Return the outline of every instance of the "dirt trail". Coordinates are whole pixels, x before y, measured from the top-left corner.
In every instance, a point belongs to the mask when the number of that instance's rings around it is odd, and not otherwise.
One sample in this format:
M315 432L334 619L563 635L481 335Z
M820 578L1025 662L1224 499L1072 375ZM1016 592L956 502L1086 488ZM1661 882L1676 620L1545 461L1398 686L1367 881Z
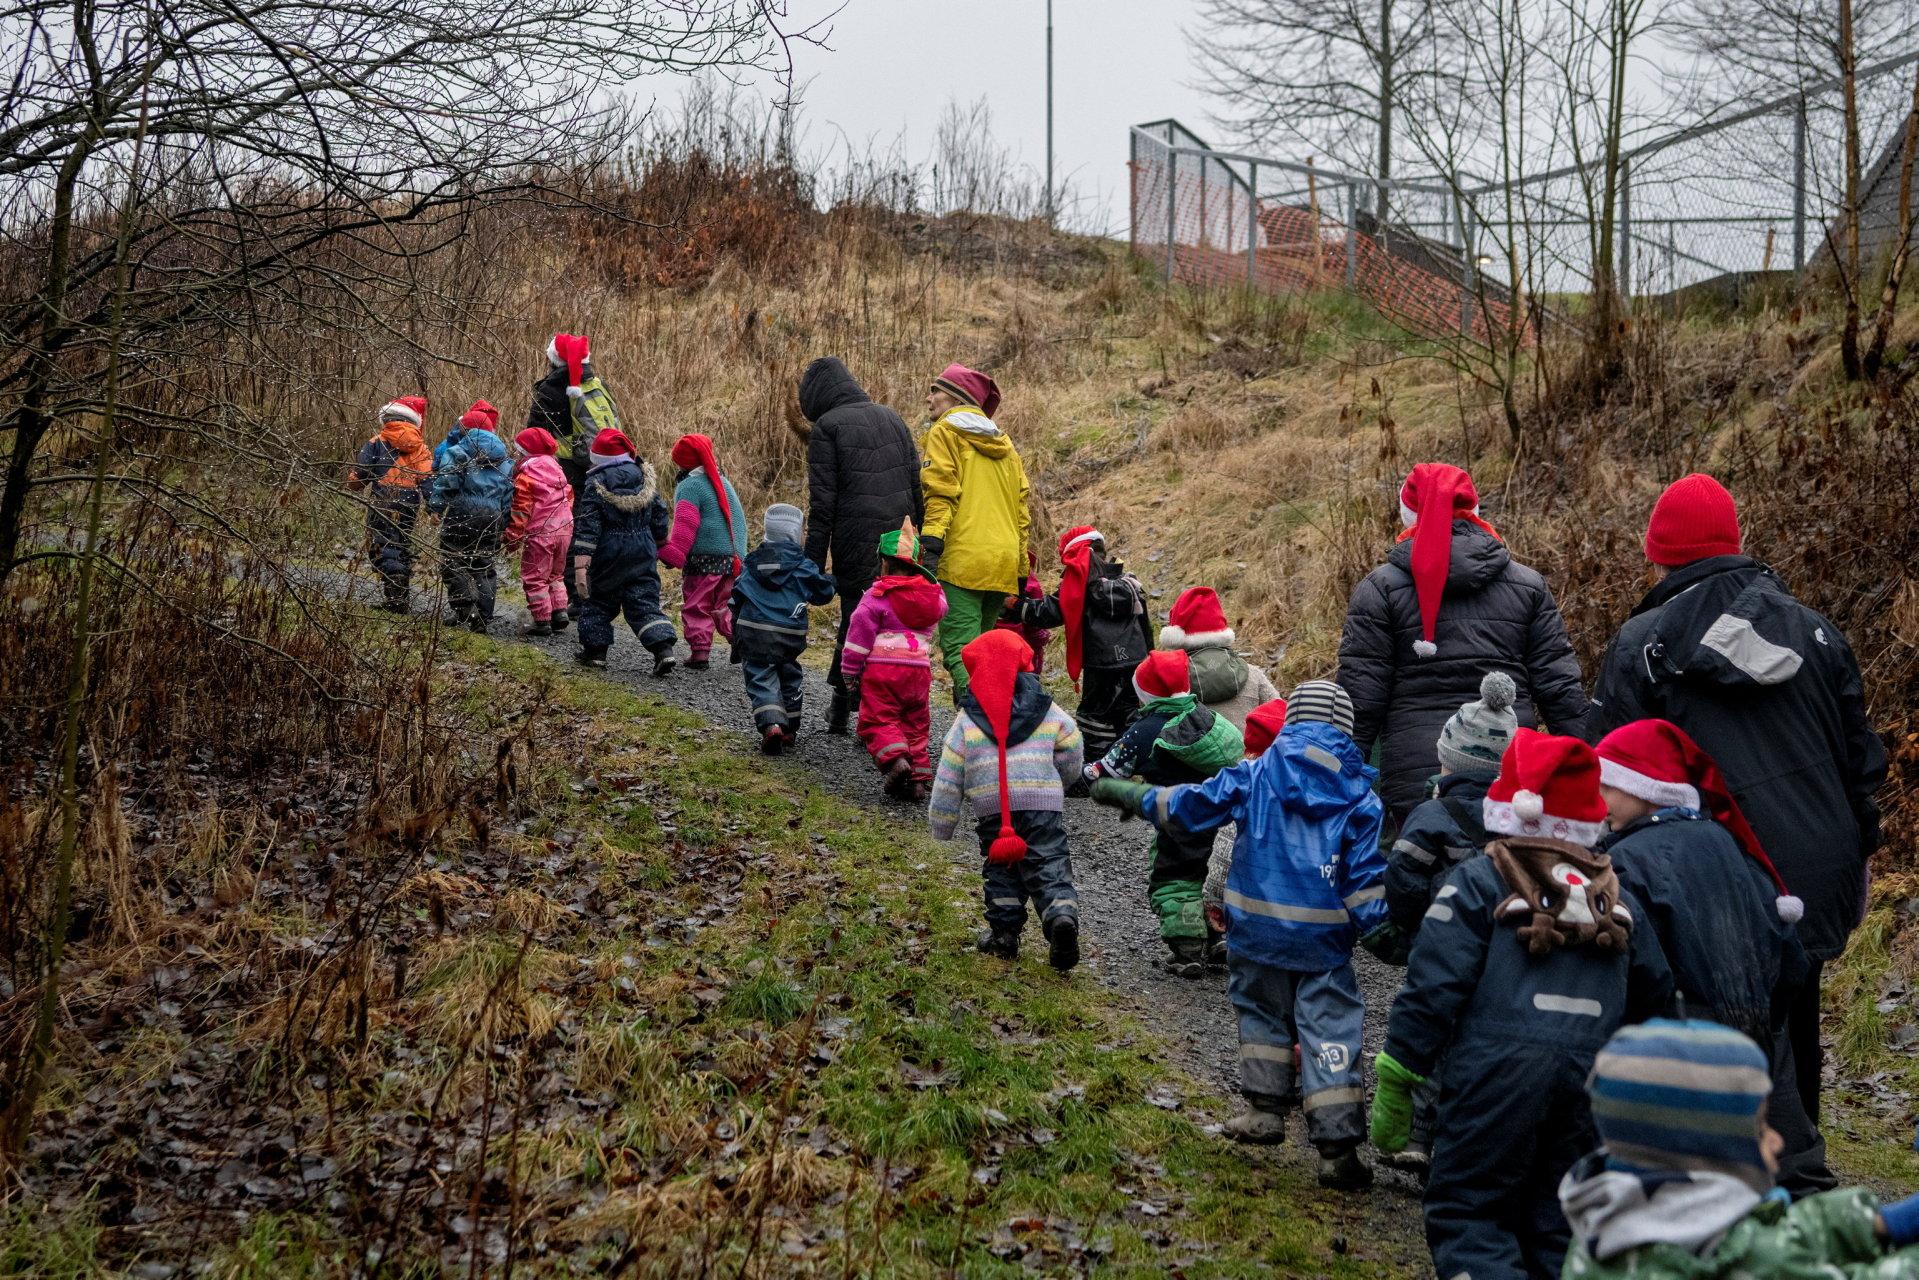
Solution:
M1117 1004L1152 1030L1167 1046L1171 1064L1219 1096L1193 1101L1223 1119L1237 1108L1237 1026L1219 973L1195 981L1171 977L1157 967L1163 949L1146 897L1148 826L1087 802L1068 802L1067 821L1082 916L1083 973L1110 988ZM651 657L623 630L610 654L606 676L700 714L722 731L737 735L742 750L756 750L740 670L723 662L723 642L709 671L693 672L681 667L662 680L651 677ZM804 728L796 752L764 761L769 769L806 770L828 790L896 821L915 817L913 807L887 799L857 736L828 736L821 727L830 692L821 671L808 669ZM1406 1274L1430 1274L1421 1227L1418 1184L1406 1175L1381 1168L1376 1189L1362 1197L1329 1198L1328 1212L1345 1222L1354 1236L1393 1254ZM1381 1046L1387 1012L1400 975L1362 952L1357 955L1358 978L1366 1003L1366 1045L1369 1055ZM1315 1158L1296 1116L1286 1145L1248 1154L1307 1169ZM528 640L561 661L570 662L577 646L571 630L558 638ZM956 863L976 868L979 853L969 831L949 846ZM936 687L932 739L935 752L953 713ZM505 606L493 629L502 636L517 631L524 615ZM1039 950L1037 929L1028 927L1028 948Z

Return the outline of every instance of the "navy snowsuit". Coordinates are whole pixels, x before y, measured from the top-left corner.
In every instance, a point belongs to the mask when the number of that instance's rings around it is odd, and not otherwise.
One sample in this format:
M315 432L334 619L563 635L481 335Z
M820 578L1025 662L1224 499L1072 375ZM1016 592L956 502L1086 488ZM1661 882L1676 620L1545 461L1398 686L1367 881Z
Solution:
M1570 1234L1556 1195L1561 1176L1597 1144L1584 1087L1597 1051L1619 1026L1665 1012L1673 982L1655 932L1635 927L1627 954L1590 947L1557 947L1540 957L1531 956L1513 924L1496 922L1493 912L1510 891L1492 859L1468 858L1447 875L1426 913L1389 1021L1384 1052L1415 1073L1440 1079L1440 1120L1424 1202L1426 1234L1438 1275L1476 1280L1557 1280ZM1641 921L1641 907L1622 892L1621 904Z
M1482 805L1491 781L1466 774L1450 774L1437 779L1437 794L1417 806L1406 818L1391 849L1384 883L1389 914L1409 949L1442 878L1458 864L1481 853L1491 837L1483 825Z
M435 450L434 476L428 503L429 510L442 515L440 538L441 568L449 602L457 618L464 619L470 611L486 622L493 618L497 588L497 556L513 499L512 464L503 443L492 431L456 427Z
M1163 940L1207 938L1202 898L1216 831L1190 832L1173 825L1154 831L1147 893L1158 915ZM1097 765L1102 774L1121 778L1138 777L1156 786L1204 782L1210 775L1157 745L1169 724L1192 711L1194 720L1215 715L1187 694L1182 700L1160 699L1148 704Z
M613 622L622 614L645 648L656 655L672 651L678 634L661 609L657 548L670 530L671 512L659 493L653 466L622 459L596 463L585 475L585 490L579 497L570 556L590 556L587 575L589 598L580 605L579 636L585 652L603 655L613 642Z
M757 730L763 733L770 727L789 729L799 721L803 705L803 672L798 659L808 643L808 607L827 604L835 597L835 581L806 556L799 543L766 540L748 554L728 601L734 616L732 654L741 664Z
M1698 811L1674 807L1653 813L1604 838L1599 847L1610 854L1618 881L1646 910L1642 922L1658 935L1672 970L1684 1016L1711 1020L1737 1029L1767 1049L1776 1083L1768 1104L1768 1122L1787 1140L1777 1181L1796 1197L1836 1186L1825 1164L1824 1141L1807 1115L1797 1090L1786 1018L1811 966L1794 928L1778 916L1772 879L1741 850L1730 832Z

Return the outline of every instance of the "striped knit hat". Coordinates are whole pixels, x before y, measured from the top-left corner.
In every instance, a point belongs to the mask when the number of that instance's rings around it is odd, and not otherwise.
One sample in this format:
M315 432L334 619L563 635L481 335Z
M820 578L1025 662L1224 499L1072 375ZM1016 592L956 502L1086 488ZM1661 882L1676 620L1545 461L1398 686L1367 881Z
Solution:
M1354 708L1351 698L1342 687L1332 681L1314 680L1299 684L1286 701L1286 724L1314 722L1329 724L1350 736L1354 728Z
M1619 1030L1598 1054L1588 1084L1592 1113L1610 1167L1629 1172L1663 1171L1716 1172L1738 1178L1763 1196L1775 1181L1765 1166L1760 1144L1761 1120L1772 1085L1766 1056L1750 1038L1728 1027L1708 1021L1658 1019Z
M1511 676L1501 671L1491 671L1483 678L1480 685L1480 701L1465 703L1444 725L1437 743L1437 753L1440 764L1454 773L1489 778L1497 777L1504 751L1517 727L1516 716L1512 710L1517 688Z

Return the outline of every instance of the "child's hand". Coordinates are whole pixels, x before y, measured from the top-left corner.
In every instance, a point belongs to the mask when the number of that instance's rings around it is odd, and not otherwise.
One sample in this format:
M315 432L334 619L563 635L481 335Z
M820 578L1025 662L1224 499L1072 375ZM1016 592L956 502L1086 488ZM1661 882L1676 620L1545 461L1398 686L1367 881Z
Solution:
M575 556L573 560L574 580L574 589L573 594L576 598L584 600L590 598L588 587L588 570L592 559L588 556Z
M1215 932L1224 935L1228 929L1228 920L1224 912L1222 903L1205 903L1204 908L1204 914L1209 927Z

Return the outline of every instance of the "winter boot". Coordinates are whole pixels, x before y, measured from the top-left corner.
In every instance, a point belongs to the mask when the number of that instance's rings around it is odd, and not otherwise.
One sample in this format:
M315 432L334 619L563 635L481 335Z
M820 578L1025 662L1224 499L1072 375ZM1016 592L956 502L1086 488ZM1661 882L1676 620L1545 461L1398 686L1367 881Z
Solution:
M677 661L671 648L653 652L654 662L652 674L656 678L665 676L672 672L677 665Z
M783 754L788 744L786 732L779 725L769 725L763 731L761 741L762 753L770 756Z
M550 619L549 624L552 632L556 634L565 630L569 624L570 620L567 611L563 608L555 610Z
M844 735L848 733L851 716L851 704L847 690L840 688L834 688L827 716L827 733L835 735Z
M988 932L981 935L976 944L978 950L984 954L1011 961L1018 958L1020 943L1020 935L1018 931L994 927Z
M1056 971L1064 973L1074 968L1079 961L1080 955L1077 920L1070 916L1063 916L1054 922L1047 934L1049 945L1049 962Z
M1227 965L1227 950L1224 935L1209 924L1205 947L1205 963L1209 968L1222 969Z
M583 667L592 668L605 668L607 664L607 647L599 647L583 648L576 653L576 662Z
M470 615L467 621L468 630L476 634L487 635L491 620L476 612Z
M897 799L902 799L908 796L913 783L911 762L903 756L896 757L883 774L883 789L888 796Z
M1320 1186L1333 1190L1354 1191L1367 1189L1373 1185L1374 1174L1360 1156L1356 1148L1349 1147L1335 1153L1322 1150L1319 1157L1317 1177Z
M472 611L470 606L463 604L456 604L451 607L450 613L442 625L449 626L463 626L467 624Z
M1273 1145L1283 1143L1286 1137L1286 1111L1254 1103L1247 1110L1227 1120L1222 1127L1222 1133L1235 1142L1258 1145Z
M710 668L710 656L704 656L689 657L684 666L687 671L704 671Z
M1414 1175L1423 1185L1430 1171L1431 1155L1429 1144L1412 1139L1401 1151L1385 1157L1383 1161L1387 1166Z
M1196 979L1205 976L1205 942L1196 938L1171 938L1164 940L1170 953L1161 961L1165 972L1173 976L1189 979Z
M524 637L543 637L553 635L553 629L549 621L536 619L520 629L520 634Z

